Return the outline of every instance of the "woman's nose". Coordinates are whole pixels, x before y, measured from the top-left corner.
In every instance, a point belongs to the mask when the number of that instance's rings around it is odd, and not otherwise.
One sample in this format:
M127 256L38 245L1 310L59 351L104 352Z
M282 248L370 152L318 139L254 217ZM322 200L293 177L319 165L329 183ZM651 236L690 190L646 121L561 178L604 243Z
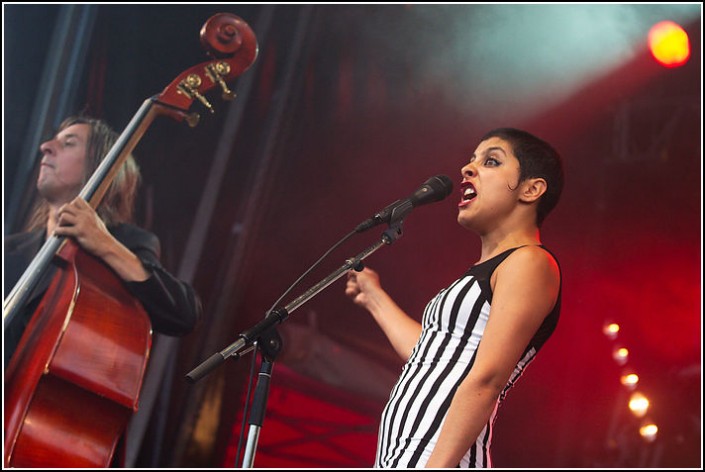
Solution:
M464 177L471 177L475 175L475 173L474 168L472 164L468 164L461 168L461 176Z

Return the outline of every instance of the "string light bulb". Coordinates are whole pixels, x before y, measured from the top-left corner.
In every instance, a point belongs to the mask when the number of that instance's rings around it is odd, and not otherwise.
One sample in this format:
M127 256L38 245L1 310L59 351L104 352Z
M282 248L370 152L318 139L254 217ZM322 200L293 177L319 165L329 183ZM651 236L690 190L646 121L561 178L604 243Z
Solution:
M639 376L632 371L626 371L621 375L620 380L621 384L631 390L634 390L639 381Z
M603 326L603 333L608 339L612 340L616 339L618 333L620 329L620 325L612 321L607 321Z
M658 432L658 426L654 422L649 419L643 421L640 427L639 432L642 438L648 442L652 442L656 439Z
M616 361L618 365L622 366L626 364L628 359L629 354L629 350L624 347L618 347L613 350L613 359Z
M641 418L645 416L648 410L650 403L647 397L646 397L641 393L637 391L637 392L632 393L628 404L629 408L635 416Z

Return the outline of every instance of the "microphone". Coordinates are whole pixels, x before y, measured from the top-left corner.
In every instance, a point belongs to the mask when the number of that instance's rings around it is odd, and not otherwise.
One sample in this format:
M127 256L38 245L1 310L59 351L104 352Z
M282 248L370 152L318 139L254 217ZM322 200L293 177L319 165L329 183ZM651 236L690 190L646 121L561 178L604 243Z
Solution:
M355 228L355 232L359 233L383 223L392 223L400 221L408 215L411 211L415 207L442 200L448 196L452 191L453 185L449 177L445 175L437 175L430 178L419 187L415 192L405 199L394 202L360 224Z

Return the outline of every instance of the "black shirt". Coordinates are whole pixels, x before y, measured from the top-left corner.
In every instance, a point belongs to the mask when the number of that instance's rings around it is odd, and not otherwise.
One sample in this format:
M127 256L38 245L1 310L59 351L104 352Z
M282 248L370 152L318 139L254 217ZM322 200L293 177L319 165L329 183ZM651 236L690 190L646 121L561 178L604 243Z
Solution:
M159 260L160 244L156 235L130 224L120 224L108 229L114 237L134 253L142 262L145 268L152 275L144 282L125 282L125 286L142 304L149 316L154 331L173 336L184 335L193 330L202 312L201 303L196 293L190 285L177 279L162 267ZM40 249L44 241L45 229L8 236L4 242L4 298L7 296ZM6 365L17 347L21 337L50 282L55 269L48 270L31 295L25 307L12 321L4 331L4 356Z

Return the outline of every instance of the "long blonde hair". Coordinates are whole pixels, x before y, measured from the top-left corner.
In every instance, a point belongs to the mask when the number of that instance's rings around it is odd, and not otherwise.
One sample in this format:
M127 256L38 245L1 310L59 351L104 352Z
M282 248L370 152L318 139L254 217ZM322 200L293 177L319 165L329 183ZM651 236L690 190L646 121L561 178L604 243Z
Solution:
M135 201L141 178L139 168L133 156L129 155L116 174L98 207L97 212L101 218L108 226L133 221ZM93 173L119 137L116 132L101 120L84 116L72 116L64 120L60 125L57 133L75 124L86 124L90 126L86 159L86 181ZM48 202L39 196L31 216L26 227L27 231L45 227L47 223L49 208Z

